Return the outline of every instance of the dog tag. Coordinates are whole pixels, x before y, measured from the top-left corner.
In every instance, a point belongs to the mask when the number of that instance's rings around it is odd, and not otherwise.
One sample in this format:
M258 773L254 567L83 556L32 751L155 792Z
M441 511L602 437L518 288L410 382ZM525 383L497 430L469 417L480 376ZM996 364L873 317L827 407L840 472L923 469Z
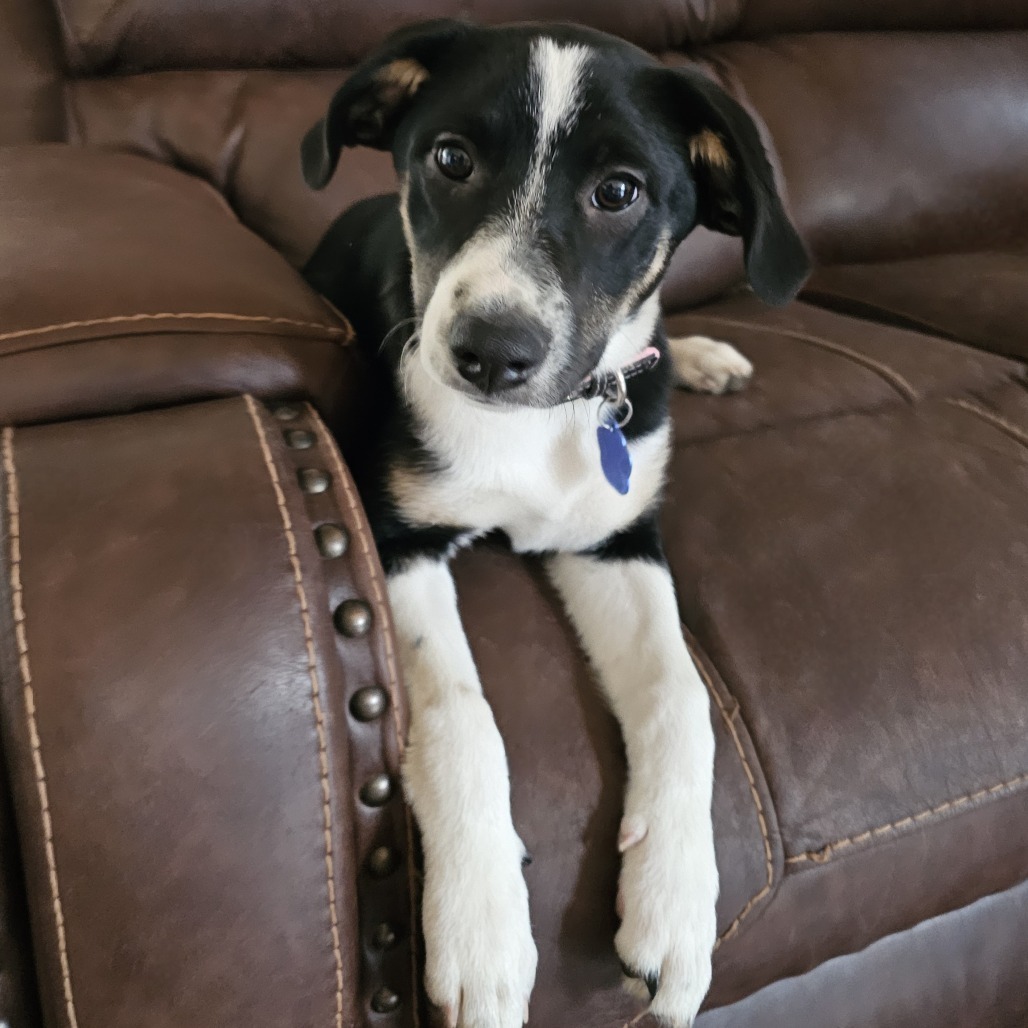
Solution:
M632 462L626 439L620 427L611 415L597 427L597 437L599 446L601 467L607 480L619 494L626 495L629 490Z

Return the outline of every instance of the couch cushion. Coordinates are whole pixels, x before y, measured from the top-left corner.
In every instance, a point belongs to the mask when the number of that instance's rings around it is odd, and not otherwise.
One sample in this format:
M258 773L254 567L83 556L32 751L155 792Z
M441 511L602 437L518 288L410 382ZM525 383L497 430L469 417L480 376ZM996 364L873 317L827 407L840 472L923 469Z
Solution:
M342 66L359 60L395 29L412 22L437 17L472 17L481 24L542 20L572 21L617 34L650 49L663 49L724 34L736 20L735 3L713 2L683 5L665 0L641 0L630 7L612 0L507 0L473 6L464 0L385 0L375 4L313 0L298 6L274 0L253 0L245 6L223 0L213 3L208 0L131 0L114 6L104 0L58 0L68 61L76 72L134 71L164 68L295 66Z
M791 208L821 264L880 261L975 249L1009 249L1028 242L1028 199L1024 170L1028 161L1028 121L1024 99L1028 89L1028 32L976 33L822 33L716 45L707 52L739 98L757 112L767 128L788 187Z
M807 302L877 320L906 326L964 342L991 352L1028 360L1028 249L1017 252L990 252L973 254L948 254L888 263L829 267L816 272L803 294Z
M220 196L205 183L164 166L135 157L57 145L9 148L0 153L0 262L5 270L0 280L0 420L27 421L95 413L249 390L267 395L311 395L328 408L346 402L340 391L351 359L348 328L272 249L238 223Z
M757 368L751 386L728 402L721 398L684 394L676 399L675 437L680 444L798 424L809 420L914 403L967 390L982 392L1024 375L1023 366L1016 361L979 351L933 335L882 324L799 301L782 310L770 310L749 293L740 293L688 313L669 316L666 327L672 336L699 334L729 341L740 348Z
M898 36L865 34L780 37L762 42L717 44L690 54L708 62L760 121L797 224L823 262L883 260L957 249L1011 248L1028 243L1028 214L1023 169L1028 163L1028 129L1020 103L997 103L995 97L1021 97L1028 88L1028 33L1013 32L952 35L925 33ZM346 153L332 183L320 194L307 189L300 174L298 152L301 136L322 113L346 71L219 71L211 70L80 78L68 86L72 139L97 146L132 150L191 170L224 194L244 223L272 242L297 267L308 256L334 216L357 199L396 188L389 155L362 149ZM663 292L671 310L705 301L743 280L741 248L737 240L698 229L677 252ZM682 63L683 56L666 52L665 61Z
M64 123L59 36L54 12L48 3L36 3L29 0L12 0L0 6L0 94L4 99L0 109L0 145L61 139L64 135Z
M301 266L335 217L359 199L397 189L390 154L361 147L343 154L339 171L323 192L312 191L301 177L299 151L301 137L324 112L331 96L347 75L340 71L259 71L177 72L76 80L68 88L73 140L98 147L131 151L188 169L226 196L243 222L278 248L294 266ZM677 251L667 285L668 300L675 307L710 299L742 278L742 248L738 240L698 228Z
M674 401L677 442L662 522L685 621L733 697L761 762L784 855L784 873L721 949L710 1003L730 1003L772 980L796 973L1028 878L1028 697L1023 684L1028 674L1028 405L1024 365L948 340L798 303L784 312L759 312L753 301L739 298L671 320L675 333L701 332L737 343L758 365L754 385L736 397L714 398L678 394ZM950 259L969 279L986 274L973 255ZM969 324L988 294L966 313Z

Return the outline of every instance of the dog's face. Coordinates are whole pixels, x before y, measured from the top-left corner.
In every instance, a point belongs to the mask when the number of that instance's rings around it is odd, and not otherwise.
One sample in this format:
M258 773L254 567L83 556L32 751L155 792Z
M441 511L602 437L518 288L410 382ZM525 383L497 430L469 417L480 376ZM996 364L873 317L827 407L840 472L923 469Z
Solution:
M488 30L446 20L402 31L355 71L303 143L304 174L316 188L329 181L343 146L362 144L391 149L401 184L401 212L411 258L414 305L420 321L419 359L443 383L497 403L545 406L560 402L599 362L617 334L630 334L645 300L655 291L676 244L698 223L745 238L749 276L756 291L775 303L793 295L808 270L805 252L783 210L756 129L741 108L700 74L664 69L636 48L610 36L570 26L523 26ZM653 325L645 324L637 334L646 343Z

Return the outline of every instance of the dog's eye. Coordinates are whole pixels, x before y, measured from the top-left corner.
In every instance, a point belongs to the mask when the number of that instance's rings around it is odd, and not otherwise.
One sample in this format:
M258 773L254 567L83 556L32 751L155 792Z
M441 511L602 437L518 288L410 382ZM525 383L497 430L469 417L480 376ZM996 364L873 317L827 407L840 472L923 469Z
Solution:
M623 210L635 202L639 194L638 184L633 180L624 176L613 176L601 182L592 195L593 205L602 210L615 212Z
M473 163L469 154L460 146L453 144L443 144L436 149L435 158L437 165L444 175L454 180L460 181L465 180L471 175L473 168Z

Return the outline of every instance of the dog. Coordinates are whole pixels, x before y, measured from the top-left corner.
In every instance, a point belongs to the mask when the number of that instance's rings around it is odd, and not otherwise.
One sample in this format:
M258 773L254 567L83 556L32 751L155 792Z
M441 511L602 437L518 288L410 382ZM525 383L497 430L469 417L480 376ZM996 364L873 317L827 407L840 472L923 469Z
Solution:
M445 19L402 29L353 71L301 143L302 171L312 189L328 184L344 148L361 145L392 152L400 193L359 202L334 222L305 268L306 279L350 318L370 366L366 439L353 467L384 566L411 715L403 782L424 842L425 991L451 1028L515 1028L526 1022L537 961L522 870L524 849L511 819L507 759L463 632L448 561L458 550L487 533L502 533L515 552L541 555L622 728L630 768L617 847L622 854L615 947L628 973L648 983L652 1013L675 1028L691 1024L710 983L718 882L711 815L714 744L707 693L683 640L674 590L655 519L670 449L669 392L674 382L716 394L743 385L753 368L733 347L706 338L668 339L662 329L658 288L675 247L698 224L743 239L748 283L769 304L788 302L809 273L808 256L784 209L756 127L743 108L697 69L670 69L622 40L574 25L536 24L490 28Z

